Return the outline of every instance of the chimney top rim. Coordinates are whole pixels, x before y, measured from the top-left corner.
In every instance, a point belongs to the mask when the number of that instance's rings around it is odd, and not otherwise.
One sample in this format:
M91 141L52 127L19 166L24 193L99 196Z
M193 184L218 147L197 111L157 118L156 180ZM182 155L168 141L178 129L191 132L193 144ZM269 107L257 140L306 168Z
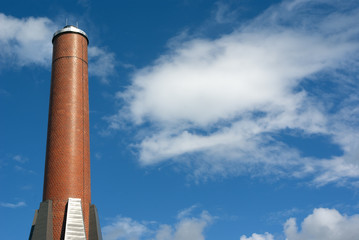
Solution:
M55 37L56 37L61 34L68 33L76 33L81 35L85 37L87 41L88 44L89 42L88 37L86 33L82 30L72 25L66 25L65 27L55 32L52 39L52 42L54 42Z

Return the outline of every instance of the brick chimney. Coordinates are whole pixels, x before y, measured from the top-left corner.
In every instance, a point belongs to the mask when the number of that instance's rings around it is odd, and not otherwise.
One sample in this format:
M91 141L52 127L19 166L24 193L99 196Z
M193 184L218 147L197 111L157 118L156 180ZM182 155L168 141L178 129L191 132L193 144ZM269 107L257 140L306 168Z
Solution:
M30 235L30 239L54 239L101 239L101 234L95 206L91 204L89 125L88 65L88 38L85 32L76 27L68 25L55 33L52 40L53 44L53 51L50 98L48 125L45 170L43 194L43 201L35 214L33 225ZM70 215L76 212L77 215Z

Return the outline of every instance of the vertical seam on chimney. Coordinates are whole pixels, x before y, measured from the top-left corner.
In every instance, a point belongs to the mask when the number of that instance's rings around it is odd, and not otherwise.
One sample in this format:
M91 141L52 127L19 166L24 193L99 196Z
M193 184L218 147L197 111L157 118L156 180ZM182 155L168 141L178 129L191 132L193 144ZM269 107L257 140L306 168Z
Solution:
M82 104L83 126L83 163L83 204L85 204L85 134L85 110L84 103L85 105L84 96L84 84L83 67L83 61L81 62L82 76ZM83 53L83 38L81 41L81 49L82 59L84 58Z

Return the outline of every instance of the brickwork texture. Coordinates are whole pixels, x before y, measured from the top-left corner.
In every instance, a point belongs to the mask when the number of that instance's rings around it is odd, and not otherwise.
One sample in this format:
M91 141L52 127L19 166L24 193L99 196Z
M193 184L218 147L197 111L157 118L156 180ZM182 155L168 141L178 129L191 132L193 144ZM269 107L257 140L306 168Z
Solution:
M45 169L43 201L52 200L53 204L53 239L63 239L64 235L66 205L69 198L81 198L86 234L88 240L89 226L89 209L91 201L90 174L89 120L88 77L87 39L81 34L71 32L67 32L55 36L53 40L53 52L49 114Z

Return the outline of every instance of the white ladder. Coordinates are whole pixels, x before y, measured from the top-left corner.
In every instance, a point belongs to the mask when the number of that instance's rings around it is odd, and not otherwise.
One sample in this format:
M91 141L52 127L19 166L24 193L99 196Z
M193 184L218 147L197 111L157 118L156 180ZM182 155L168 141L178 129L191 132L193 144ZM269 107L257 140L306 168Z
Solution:
M68 203L66 221L65 236L64 240L86 240L85 230L83 216L82 207L80 198L68 198Z

